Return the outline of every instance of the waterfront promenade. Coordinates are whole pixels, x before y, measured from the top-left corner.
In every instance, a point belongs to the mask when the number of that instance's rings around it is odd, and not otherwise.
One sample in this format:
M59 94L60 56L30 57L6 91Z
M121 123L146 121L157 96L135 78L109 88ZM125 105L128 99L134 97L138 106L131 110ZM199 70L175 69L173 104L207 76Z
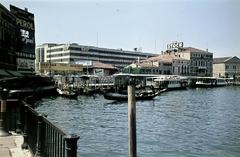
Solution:
M29 150L25 149L22 149L21 146L23 142L23 136L19 134L12 133L12 135L3 137L0 137L0 153L1 157L30 157L32 156Z

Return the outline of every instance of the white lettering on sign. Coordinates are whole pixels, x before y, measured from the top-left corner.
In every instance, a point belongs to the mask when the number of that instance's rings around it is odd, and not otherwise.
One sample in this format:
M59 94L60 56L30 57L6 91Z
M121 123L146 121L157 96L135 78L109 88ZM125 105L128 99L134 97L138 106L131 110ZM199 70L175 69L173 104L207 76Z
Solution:
M181 47L183 47L183 42L177 42L179 43L175 42L171 43L173 44L168 44L167 47L167 49L173 49Z

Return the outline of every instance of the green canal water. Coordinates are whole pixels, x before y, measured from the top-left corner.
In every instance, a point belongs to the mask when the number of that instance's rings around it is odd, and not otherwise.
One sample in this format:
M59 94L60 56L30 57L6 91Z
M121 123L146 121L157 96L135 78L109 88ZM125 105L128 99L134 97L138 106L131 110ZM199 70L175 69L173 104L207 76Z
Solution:
M227 87L209 88L190 88L183 90L170 91L163 93L152 100L146 101L136 101L137 139L137 157L173 156L194 157L200 156L209 157L235 157L240 156L240 86L225 86ZM121 102L105 100L101 94L92 96L80 96L76 99L69 99L62 97L53 97L45 98L37 102L36 110L40 113L47 114L49 119L51 120L67 132L79 135L78 146L77 152L79 157L128 157L128 107L127 102Z

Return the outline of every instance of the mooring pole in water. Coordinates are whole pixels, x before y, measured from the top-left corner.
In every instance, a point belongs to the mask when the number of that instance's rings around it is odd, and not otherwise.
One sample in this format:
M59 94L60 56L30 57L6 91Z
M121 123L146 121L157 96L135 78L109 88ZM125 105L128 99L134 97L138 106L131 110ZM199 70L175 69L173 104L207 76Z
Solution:
M136 145L137 147L136 140L136 107L135 90L135 86L133 85L129 85L128 88L128 134L129 152L129 157L135 157L137 156Z

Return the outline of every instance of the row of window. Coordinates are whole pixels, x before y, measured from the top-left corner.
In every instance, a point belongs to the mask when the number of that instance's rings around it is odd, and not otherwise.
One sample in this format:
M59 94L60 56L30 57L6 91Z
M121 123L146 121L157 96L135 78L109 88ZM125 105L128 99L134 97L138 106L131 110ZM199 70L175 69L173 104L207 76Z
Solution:
M81 51L96 52L98 53L94 55L98 55L103 54L109 56L110 56L114 54L115 55L123 56L123 52L111 51L98 50L92 49L88 49L80 47L69 47L65 50ZM152 54L145 54L135 53L137 54L133 53L125 53L124 56L134 57L132 58L136 57L136 58L140 56L141 58L145 58L146 56L147 55L149 56L147 57L153 57L157 55ZM63 48L57 48L59 49L55 49L47 50L47 53L56 52L63 52ZM78 52L79 53L72 53L71 51L71 55L76 56L80 56L82 55ZM93 55L95 54L90 54Z
M193 53L192 52L191 57L199 57L203 58L207 57L208 58L212 58L212 55L210 54L197 54Z
M225 65L225 69L227 70L231 68L230 67L229 65ZM234 65L233 64L232 69L236 70L238 68L236 67L238 66Z
M212 67L212 62L210 61L202 61L198 60L200 61L191 61L191 66L205 66L208 67L206 66Z
M153 70L149 69L142 69L142 73L145 74L162 74L162 71L157 69L155 70L154 68ZM163 74L167 74L167 71L163 71ZM170 71L169 72L170 74Z
M24 57L31 58L35 59L35 54L33 53L28 53L20 52L16 52L17 55L21 57Z
M173 63L176 63L181 64L179 63L183 64L185 63L182 61L173 61ZM189 62L187 62L184 64L189 64Z
M53 49L47 50L47 53L58 52L64 51L63 50L63 48L56 48L58 49Z
M186 67L181 66L183 67L177 67L177 72L178 74L183 73L188 73L189 71L189 67L184 66ZM175 73L175 67L174 65L172 69L173 73Z

